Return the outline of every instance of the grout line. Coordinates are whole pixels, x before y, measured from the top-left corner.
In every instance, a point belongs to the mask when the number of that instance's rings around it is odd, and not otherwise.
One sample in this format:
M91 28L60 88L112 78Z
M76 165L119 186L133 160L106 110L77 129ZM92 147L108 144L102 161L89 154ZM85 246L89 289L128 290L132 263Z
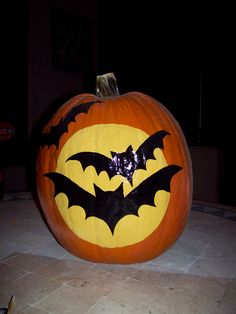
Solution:
M29 305L37 307L37 304L50 296L54 294L58 291L64 287L65 286L61 284L61 286L52 291L48 294L42 298L33 303L29 303ZM39 306L38 307L41 309Z
M41 310L40 308L33 305L28 304L29 306L24 310L23 314L25 313L29 310L35 308ZM48 312L48 311L44 309L44 312L48 314L54 314L52 312Z
M16 279L14 280L16 281L23 278L32 273L32 271L23 270L25 271L25 274L23 274Z
M87 314L91 313L91 310L98 304L102 301L108 299L109 297L113 292L112 290L111 292L104 296L103 296L95 303L84 313ZM123 288L121 287L124 286L126 281L129 281L127 280L132 279L131 277L127 277L120 285L119 288Z
M190 268L197 262L201 259L204 258L203 255L203 254L205 251L206 250L209 248L210 244L209 242L207 245L202 251L191 264L187 271L185 273L187 274Z

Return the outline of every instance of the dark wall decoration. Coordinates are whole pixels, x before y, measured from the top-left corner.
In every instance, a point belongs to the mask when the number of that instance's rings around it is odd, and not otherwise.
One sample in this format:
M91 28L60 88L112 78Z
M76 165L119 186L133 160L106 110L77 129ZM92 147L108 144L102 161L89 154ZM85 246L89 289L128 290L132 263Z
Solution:
M52 49L52 62L54 67L63 69L68 70L75 70L84 72L89 70L91 66L91 28L90 21L86 18L77 14L75 14L65 10L51 7L50 18L51 27Z

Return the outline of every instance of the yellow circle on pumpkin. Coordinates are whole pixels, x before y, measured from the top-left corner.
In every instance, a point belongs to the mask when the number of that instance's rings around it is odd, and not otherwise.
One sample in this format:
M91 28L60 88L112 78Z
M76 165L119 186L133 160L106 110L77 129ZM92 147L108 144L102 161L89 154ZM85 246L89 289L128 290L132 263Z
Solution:
M94 152L99 153L111 158L111 151L118 153L125 152L129 144L136 151L141 144L150 136L140 129L125 125L115 124L98 124L80 130L73 134L65 144L62 149L58 158L56 172L60 173L67 177L87 192L95 195L94 184L104 191L115 191L123 181L124 197L146 179L153 174L167 165L161 149L157 147L154 151L155 160L153 159L148 160L146 164L146 170L140 169L136 170L133 175L133 185L130 184L127 179L120 175L116 175L110 179L104 170L98 175L95 169L92 165L83 170L79 161L75 160L66 160L71 156L80 152ZM56 195L56 202L61 215L67 225L78 237L89 242L100 246L109 248L122 247L140 242L152 233L157 228L164 216L168 206L170 193L160 189L155 195L154 200L156 206L144 205L140 206L138 212L138 216L129 214L120 219L116 225L113 234L105 221L96 217L86 217L84 209L78 205L74 205L68 208L68 197L63 193Z

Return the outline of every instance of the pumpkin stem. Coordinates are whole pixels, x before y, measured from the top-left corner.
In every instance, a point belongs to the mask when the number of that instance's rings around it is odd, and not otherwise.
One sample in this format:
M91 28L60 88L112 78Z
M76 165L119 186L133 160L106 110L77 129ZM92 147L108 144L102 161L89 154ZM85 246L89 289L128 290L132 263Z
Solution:
M103 98L110 97L119 96L120 94L118 89L117 82L115 75L112 72L101 75L98 75L96 78L96 95Z

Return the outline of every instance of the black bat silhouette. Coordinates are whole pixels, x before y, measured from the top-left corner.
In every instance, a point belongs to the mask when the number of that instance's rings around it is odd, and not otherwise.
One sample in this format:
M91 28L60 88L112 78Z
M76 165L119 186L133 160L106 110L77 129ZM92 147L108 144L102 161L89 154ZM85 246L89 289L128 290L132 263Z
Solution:
M133 149L131 145L129 145L125 152L119 153L115 152L111 152L112 159L106 156L96 152L80 152L73 155L66 160L76 160L80 162L84 171L88 166L93 165L96 170L98 174L103 171L106 171L110 179L116 175L120 175L124 177L132 184L133 173L138 169L142 169L146 170L146 161L149 159L155 159L154 154L155 148L163 148L163 138L167 135L169 135L168 131L162 130L153 134L145 140L137 150L136 153Z
M131 191L128 195L124 197L123 190L123 183L114 191L104 191L94 184L94 187L96 196L89 193L65 176L59 173L53 172L44 175L53 181L55 189L54 197L63 192L68 197L68 208L74 205L81 206L84 210L86 214L86 218L93 216L103 220L109 227L113 235L114 234L114 230L118 221L127 215L132 215L139 216L138 213L139 207L145 204L152 206L155 206L154 200L156 192L160 190L164 190L170 193L170 183L171 179L176 173L182 169L179 165L170 165L161 169L145 180L137 187Z
M96 103L100 103L102 101L96 100L98 101L93 101L85 103L82 103L72 108L70 112L65 116L67 117L62 118L57 125L53 126L51 126L50 131L49 133L44 133L41 135L40 142L40 146L48 145L47 146L53 145L53 144L58 148L60 138L61 138L62 134L68 131L68 124L71 122L75 121L76 116L81 113L88 113L89 110L92 105Z

